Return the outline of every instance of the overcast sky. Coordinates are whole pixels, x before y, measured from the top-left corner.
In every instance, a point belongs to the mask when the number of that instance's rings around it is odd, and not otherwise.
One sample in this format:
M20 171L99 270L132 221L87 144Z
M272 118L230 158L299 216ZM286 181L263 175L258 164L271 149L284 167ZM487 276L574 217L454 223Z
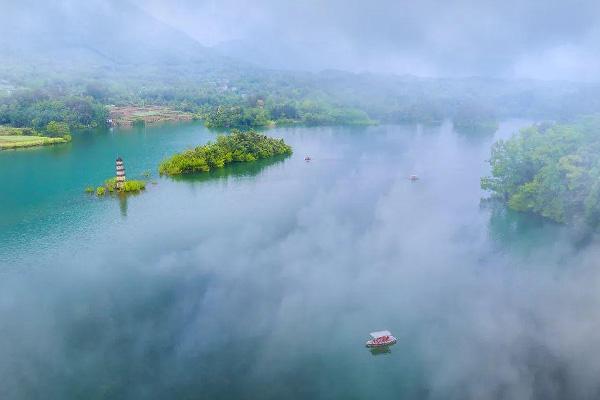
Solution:
M473 75L551 79L598 80L600 68L600 1L509 0L502 1L434 0L409 1L397 0L307 0L289 1L267 0L136 0L138 4L158 18L186 32L204 44L219 47L233 53L262 60L272 66L301 69L337 68L350 70L401 73L435 76L464 76Z

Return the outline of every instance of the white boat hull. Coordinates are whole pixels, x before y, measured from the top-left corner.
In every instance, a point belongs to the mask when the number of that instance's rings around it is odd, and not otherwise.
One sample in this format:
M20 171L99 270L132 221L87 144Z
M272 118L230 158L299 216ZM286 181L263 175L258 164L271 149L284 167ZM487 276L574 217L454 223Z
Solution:
M381 340L381 338L373 339L366 342L366 347L372 348L389 346L394 344L398 341L397 340L394 336L390 336L385 339L386 340Z

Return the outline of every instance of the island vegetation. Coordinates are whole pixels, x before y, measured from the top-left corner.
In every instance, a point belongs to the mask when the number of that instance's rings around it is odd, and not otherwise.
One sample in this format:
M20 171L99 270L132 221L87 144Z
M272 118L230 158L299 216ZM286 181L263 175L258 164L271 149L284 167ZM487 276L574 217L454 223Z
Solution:
M228 164L242 162L251 162L256 160L269 158L278 155L288 155L292 153L292 148L281 139L271 138L265 135L259 134L254 131L234 131L229 135L219 135L215 143L210 143L176 154L162 162L159 167L159 174L164 175L176 175L199 172L206 172L223 167Z
M105 195L108 193L113 194L138 193L146 189L146 182L141 180L126 180L123 184L121 188L117 187L116 177L112 177L114 178L107 179L104 184L95 188L91 186L86 187L85 192L88 193L96 193L96 195L100 197Z
M491 166L491 176L482 178L481 183L482 188L491 191L493 195L505 201L510 208L518 211L531 212L561 223L583 223L596 227L600 222L600 137L597 133L600 129L600 116L579 118L576 122L567 124L551 123L537 124L522 130L515 136L507 140L500 140L493 145L489 162Z

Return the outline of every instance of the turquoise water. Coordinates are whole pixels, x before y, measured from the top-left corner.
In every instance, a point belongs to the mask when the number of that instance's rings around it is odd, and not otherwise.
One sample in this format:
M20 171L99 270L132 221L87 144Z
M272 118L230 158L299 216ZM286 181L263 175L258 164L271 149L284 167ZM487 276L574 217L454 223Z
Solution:
M564 393L594 393L577 371L590 368L596 334L571 312L582 305L594 304L596 289L592 250L578 248L568 229L508 211L500 205L483 201L478 179L487 172L486 160L492 140L512 134L527 121L504 121L494 137L459 134L448 123L438 127L398 126L274 129L267 134L284 138L295 150L290 157L237 166L210 174L174 180L157 176L155 167L166 155L215 138L215 134L194 123L137 129L78 133L70 145L0 153L0 397L24 399L119 398L325 399L412 398L553 398L553 386L564 384ZM97 185L113 174L115 157L122 156L130 179L150 170L153 176L146 192L136 196L96 198L82 192L87 185ZM370 330L390 329L400 340L389 353L373 354L363 346ZM580 327L578 336L569 336L563 326ZM407 179L412 173L421 177L416 183Z
M3 185L0 201L3 206L0 217L0 242L7 243L25 244L32 236L42 241L51 240L58 234L66 235L71 231L79 229L90 230L84 226L94 222L93 217L115 206L119 202L90 201L90 196L81 195L87 186L99 186L108 178L114 176L114 160L120 155L127 160L127 172L130 178L143 178L142 174L149 170L156 175L156 167L158 162L172 153L211 139L214 135L203 129L197 123L177 126L166 125L152 129L104 130L86 132L74 136L73 142L67 145L2 152L0 159L0 168ZM107 216L106 224L119 220ZM128 199L128 203L136 200Z

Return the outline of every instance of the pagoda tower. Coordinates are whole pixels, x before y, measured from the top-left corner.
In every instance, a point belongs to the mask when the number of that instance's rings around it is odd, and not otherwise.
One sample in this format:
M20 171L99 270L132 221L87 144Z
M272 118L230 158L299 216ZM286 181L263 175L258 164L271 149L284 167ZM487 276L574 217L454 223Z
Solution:
M126 179L125 170L122 158L118 157L116 160L116 188L120 190L123 188L124 183Z

